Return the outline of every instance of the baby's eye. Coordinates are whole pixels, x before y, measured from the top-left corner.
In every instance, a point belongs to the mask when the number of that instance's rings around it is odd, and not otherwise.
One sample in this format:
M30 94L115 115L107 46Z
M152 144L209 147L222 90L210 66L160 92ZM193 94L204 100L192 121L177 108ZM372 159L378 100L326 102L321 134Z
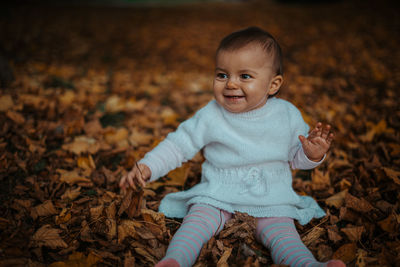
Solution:
M248 74L241 74L241 78L244 79L249 79L253 77Z
M223 73L217 73L216 77L217 75L217 78L224 79L228 78L227 74Z

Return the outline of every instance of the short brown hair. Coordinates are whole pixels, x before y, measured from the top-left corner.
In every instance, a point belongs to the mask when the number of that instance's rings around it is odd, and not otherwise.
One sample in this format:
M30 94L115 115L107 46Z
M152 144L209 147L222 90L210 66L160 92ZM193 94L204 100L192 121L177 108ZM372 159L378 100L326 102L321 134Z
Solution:
M260 45L267 53L273 55L273 66L277 75L283 75L282 51L278 43L273 36L269 33L257 27L250 27L245 29L234 32L228 35L222 39L217 50L217 55L220 50L236 50L242 48L247 45L251 43L255 43Z

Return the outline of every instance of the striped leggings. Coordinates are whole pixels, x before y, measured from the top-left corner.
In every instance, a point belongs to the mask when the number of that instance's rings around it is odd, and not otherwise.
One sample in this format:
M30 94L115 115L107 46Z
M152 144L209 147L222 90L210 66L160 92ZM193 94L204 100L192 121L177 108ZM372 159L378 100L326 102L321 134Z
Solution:
M204 244L213 236L219 233L222 229L226 221L230 219L233 214L205 204L195 204L192 205L181 226L172 239L165 256L155 267L188 267L194 264ZM297 267L321 267L325 266L334 267L339 267L346 266L340 261L330 261L326 263L317 262L311 253L302 242L300 237L295 228L293 219L284 217L274 217L272 218L257 218L256 238L265 246L270 249L272 258L275 263Z

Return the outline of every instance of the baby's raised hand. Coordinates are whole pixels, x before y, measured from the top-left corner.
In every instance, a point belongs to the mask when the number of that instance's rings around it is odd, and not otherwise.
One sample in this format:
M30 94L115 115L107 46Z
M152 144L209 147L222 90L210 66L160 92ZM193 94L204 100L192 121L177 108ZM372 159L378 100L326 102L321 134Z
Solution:
M305 154L311 160L317 162L321 160L327 152L333 140L334 135L331 131L331 126L329 125L323 126L321 122L318 122L316 126L309 134L307 138L301 135L299 137L301 143Z
M137 189L137 185L140 187L145 187L146 183L146 182L151 176L151 171L149 167L143 164L135 164L135 165L132 169L132 170L122 177L120 181L119 186L124 190L130 187L136 190Z

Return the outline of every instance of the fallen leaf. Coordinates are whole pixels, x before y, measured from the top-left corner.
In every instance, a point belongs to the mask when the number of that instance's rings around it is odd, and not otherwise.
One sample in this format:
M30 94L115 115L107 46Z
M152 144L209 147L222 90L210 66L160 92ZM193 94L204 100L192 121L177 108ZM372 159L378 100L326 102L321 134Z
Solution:
M343 205L345 201L345 197L348 191L349 190L344 190L326 199L325 202L328 206L332 206L338 209L343 206Z
M25 123L25 119L22 114L21 114L18 112L10 110L9 109L6 113L7 117L12 120L17 124L23 124Z
M365 227L363 226L360 226L356 227L350 227L342 228L341 231L344 232L350 241L355 242L360 241L362 235L365 231Z
M40 246L38 247L45 246L54 249L60 248L64 248L69 247L59 235L60 231L62 230L52 228L50 225L46 224L36 231L32 238L32 240L35 246Z
M49 265L49 267L88 267L95 266L98 264L97 263L101 262L101 258L97 256L92 253L89 253L87 257L84 254L80 252L74 252L74 253L68 256L68 260L55 262Z
M81 187L79 186L75 188L67 188L65 192L61 197L61 199L65 200L69 200L70 201L74 200L81 194L80 189L81 191Z
M348 193L345 196L345 206L354 210L362 213L366 213L372 210L373 208L373 206L367 201L363 198L360 199L351 195L352 194Z
M220 259L219 259L217 263L217 267L229 267L229 265L227 261L230 256L232 252L232 248L227 247L224 252Z
M400 175L400 171L396 171L390 168L385 167L381 168L384 170L385 174L397 184L400 185L400 178L399 180Z
M44 203L34 207L31 210L31 215L33 219L35 219L40 216L48 216L58 214L58 213L53 204L51 200L48 200L44 202Z
M61 147L65 150L73 153L77 155L79 155L83 153L87 153L94 154L98 152L100 148L100 144L98 143L96 139L84 136L79 136L75 138L73 142L68 144L65 144Z
M349 243L342 245L333 255L333 259L339 259L346 263L348 263L352 261L356 258L357 245L354 243Z
M60 175L60 182L64 182L70 185L82 183L91 183L91 180L85 177L83 177L79 175L77 170L70 171L59 169L57 169L57 171Z
M11 96L12 95L4 95L0 96L0 112L4 112L14 107L14 102Z

